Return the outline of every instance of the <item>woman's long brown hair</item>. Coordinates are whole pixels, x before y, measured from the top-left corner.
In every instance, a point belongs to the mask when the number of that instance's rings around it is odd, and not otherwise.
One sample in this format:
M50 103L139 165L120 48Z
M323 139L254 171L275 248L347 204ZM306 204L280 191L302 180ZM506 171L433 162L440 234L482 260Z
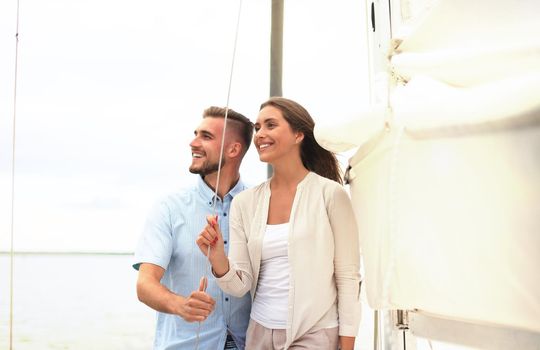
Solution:
M280 110L293 131L303 133L304 137L301 144L301 159L305 168L318 174L319 175L335 181L342 184L342 180L340 168L335 154L325 149L319 145L315 139L313 132L315 123L306 109L296 102L282 97L272 97L261 105L260 110L267 106L272 106Z

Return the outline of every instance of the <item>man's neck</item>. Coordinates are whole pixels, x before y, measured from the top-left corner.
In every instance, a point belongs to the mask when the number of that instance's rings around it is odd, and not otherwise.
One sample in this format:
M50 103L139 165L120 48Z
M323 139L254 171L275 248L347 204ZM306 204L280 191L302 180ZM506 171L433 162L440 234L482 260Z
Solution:
M218 195L221 199L238 183L240 176L238 171L231 173L229 173L223 169L221 169L219 183L218 185L217 171L211 174L207 174L207 175L203 177L203 181L215 192L217 186L219 186L218 191Z

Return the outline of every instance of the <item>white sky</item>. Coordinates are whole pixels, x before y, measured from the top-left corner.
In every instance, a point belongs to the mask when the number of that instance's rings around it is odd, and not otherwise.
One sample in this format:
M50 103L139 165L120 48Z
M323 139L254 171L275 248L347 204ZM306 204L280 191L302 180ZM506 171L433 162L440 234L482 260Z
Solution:
M161 196L196 179L187 170L190 160L189 142L206 106L226 104L238 1L210 0L186 1L95 0L90 2L79 0L21 1L20 26L15 196L15 250L133 251L148 209ZM326 1L286 0L284 38L284 96L297 100L310 111L317 123L336 121L367 104L367 59L363 1ZM243 5L230 106L254 119L260 103L267 99L269 92L270 1L244 0ZM16 1L2 1L0 5L0 208L0 250L9 249L10 189ZM243 166L244 179L253 184L264 181L267 165L259 162L255 150L250 150Z

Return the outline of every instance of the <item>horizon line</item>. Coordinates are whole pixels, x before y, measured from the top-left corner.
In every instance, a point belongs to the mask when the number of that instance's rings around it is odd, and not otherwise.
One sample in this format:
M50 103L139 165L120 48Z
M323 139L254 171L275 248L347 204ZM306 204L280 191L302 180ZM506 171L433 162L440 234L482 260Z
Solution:
M131 252L122 251L124 252L112 251L14 251L13 254L16 255L132 255L135 253L130 251ZM0 255L11 255L11 251L6 251L2 250L4 251L0 251Z

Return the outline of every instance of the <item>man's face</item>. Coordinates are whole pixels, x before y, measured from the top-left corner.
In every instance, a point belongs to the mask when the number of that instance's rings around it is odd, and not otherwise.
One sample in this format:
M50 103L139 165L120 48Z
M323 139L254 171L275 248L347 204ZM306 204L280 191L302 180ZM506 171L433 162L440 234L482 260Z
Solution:
M192 154L192 163L189 169L191 173L199 174L203 176L216 172L218 170L219 160L219 154L221 145L222 135L224 124L224 119L217 117L205 117L194 132L194 139L191 141L190 146ZM225 163L225 157L222 160L222 168Z

